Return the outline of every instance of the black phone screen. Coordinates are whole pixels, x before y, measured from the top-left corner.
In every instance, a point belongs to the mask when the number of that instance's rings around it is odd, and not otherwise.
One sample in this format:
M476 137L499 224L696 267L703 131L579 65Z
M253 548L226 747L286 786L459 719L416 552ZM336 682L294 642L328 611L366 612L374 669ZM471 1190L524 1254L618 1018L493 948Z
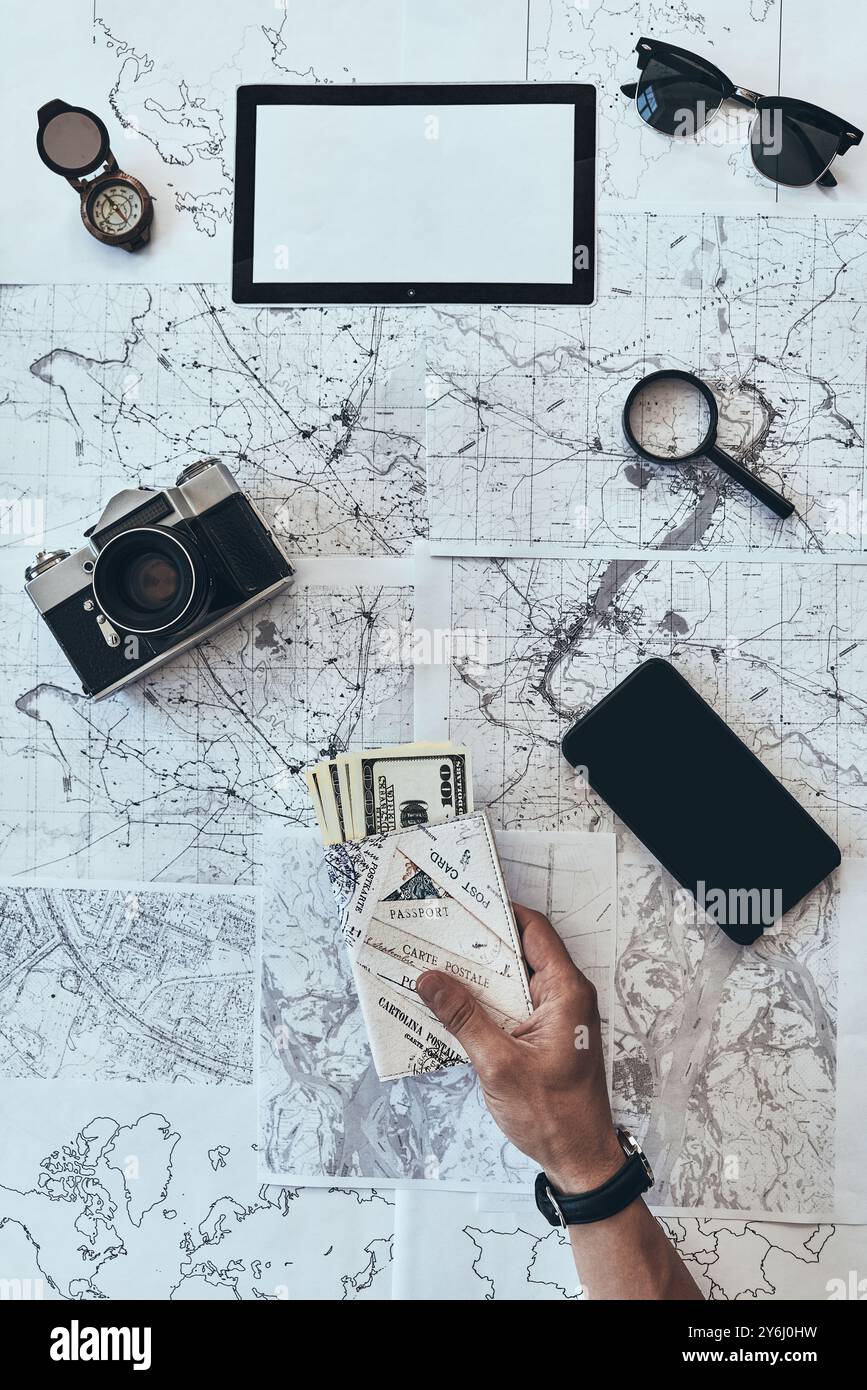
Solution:
M569 763L585 770L588 783L716 923L742 944L754 940L840 863L840 851L829 836L669 662L655 658L640 665L567 733L561 746Z

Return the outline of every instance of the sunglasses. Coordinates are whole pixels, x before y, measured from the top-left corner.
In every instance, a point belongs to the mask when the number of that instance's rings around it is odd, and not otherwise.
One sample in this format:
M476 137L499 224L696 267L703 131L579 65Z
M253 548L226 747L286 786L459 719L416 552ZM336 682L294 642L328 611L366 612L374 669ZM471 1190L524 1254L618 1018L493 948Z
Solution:
M815 183L827 188L837 186L829 167L836 157L861 141L863 132L820 107L793 98L762 95L738 86L710 62L686 50L653 39L641 38L636 45L640 75L638 82L622 85L621 92L634 100L640 117L646 124L670 136L691 136L708 123L727 99L755 109L756 116L750 130L750 146L753 163L760 174L783 186L803 187Z

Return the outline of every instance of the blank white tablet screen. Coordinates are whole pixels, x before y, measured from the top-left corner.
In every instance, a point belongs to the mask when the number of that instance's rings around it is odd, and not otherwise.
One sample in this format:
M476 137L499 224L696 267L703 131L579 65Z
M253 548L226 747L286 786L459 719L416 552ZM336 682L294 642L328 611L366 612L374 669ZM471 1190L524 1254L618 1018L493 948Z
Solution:
M253 282L336 283L571 284L573 276L574 107L566 104L332 105L262 105L257 108L253 262Z

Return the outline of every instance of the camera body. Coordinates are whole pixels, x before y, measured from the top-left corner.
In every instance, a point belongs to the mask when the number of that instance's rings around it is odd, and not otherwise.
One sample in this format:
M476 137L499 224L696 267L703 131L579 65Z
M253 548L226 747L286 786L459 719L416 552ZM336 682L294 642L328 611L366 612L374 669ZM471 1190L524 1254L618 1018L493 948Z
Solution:
M197 461L181 473L175 487L162 490L129 489L113 496L96 525L85 532L89 544L74 552L41 552L25 574L26 590L82 682L84 693L94 699L104 698L210 636L292 583L293 567L254 503L243 493L229 469L216 459Z

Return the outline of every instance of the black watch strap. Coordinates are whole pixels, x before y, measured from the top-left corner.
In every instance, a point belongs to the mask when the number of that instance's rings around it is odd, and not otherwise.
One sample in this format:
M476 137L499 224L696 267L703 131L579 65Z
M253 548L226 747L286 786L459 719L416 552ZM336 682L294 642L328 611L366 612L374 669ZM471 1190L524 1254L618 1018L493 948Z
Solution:
M623 1166L602 1185L584 1194L563 1194L554 1187L544 1172L538 1174L535 1184L535 1198L537 1207L551 1225L564 1227L575 1224L587 1224L608 1218L622 1210L654 1184L652 1169L636 1140L626 1130L618 1130L618 1136L627 1156Z

